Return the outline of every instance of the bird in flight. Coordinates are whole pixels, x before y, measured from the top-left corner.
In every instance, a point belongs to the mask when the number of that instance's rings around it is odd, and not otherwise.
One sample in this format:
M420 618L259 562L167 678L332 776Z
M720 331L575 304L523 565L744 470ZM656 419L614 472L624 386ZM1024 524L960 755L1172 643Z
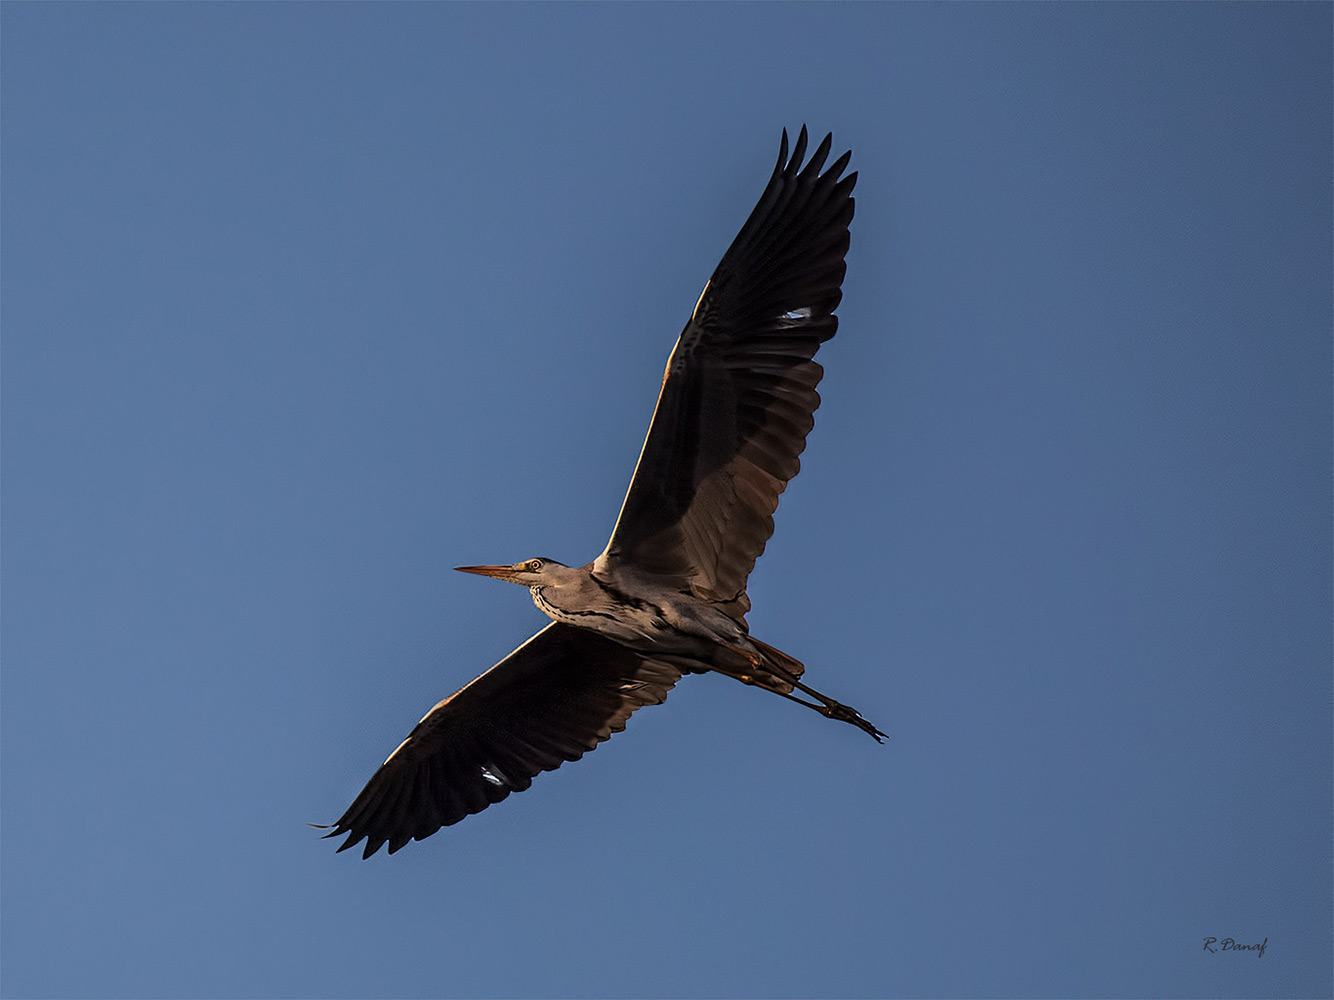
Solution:
M683 674L715 671L858 727L880 742L884 734L854 710L804 684L802 662L748 634L747 578L771 534L779 496L795 473L820 400L816 387L824 371L813 358L820 344L835 335L857 173L842 178L851 150L824 169L833 137L828 134L804 165L808 134L804 125L790 153L785 129L776 166L758 203L710 278L670 356L651 425L611 538L598 558L577 569L543 557L508 565L471 566L458 569L529 587L536 606L554 620L499 663L432 708L384 763L325 837L348 835L339 852L365 840L364 859L387 844L390 854L530 786L533 776L579 758L625 726L630 715L641 706L660 704Z

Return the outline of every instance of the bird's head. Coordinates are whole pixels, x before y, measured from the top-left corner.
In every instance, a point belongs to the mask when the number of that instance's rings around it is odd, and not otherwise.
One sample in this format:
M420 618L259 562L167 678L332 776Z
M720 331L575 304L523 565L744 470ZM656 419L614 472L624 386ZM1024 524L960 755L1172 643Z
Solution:
M552 559L542 558L532 558L521 562L510 565L490 565L455 567L458 571L486 576L528 587L538 587L558 585L566 580L572 569Z

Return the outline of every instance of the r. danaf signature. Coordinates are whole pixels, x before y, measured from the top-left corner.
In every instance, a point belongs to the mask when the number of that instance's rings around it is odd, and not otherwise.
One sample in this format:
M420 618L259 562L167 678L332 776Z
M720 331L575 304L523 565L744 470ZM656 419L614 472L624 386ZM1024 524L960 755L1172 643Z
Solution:
M1220 951L1251 951L1256 953L1257 957L1263 957L1268 943L1267 936L1258 944L1243 944L1230 937L1219 939L1215 937L1204 937L1204 950L1213 953Z

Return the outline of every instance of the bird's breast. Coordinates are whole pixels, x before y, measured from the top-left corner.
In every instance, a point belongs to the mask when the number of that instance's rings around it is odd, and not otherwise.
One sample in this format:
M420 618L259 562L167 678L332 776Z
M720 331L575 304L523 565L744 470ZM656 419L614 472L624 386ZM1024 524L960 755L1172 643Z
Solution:
M722 630L705 622L703 612L711 611L692 598L661 588L651 591L647 588L619 588L610 583L591 578L589 587L567 588L544 586L530 588L535 606L553 620L595 631L622 644L641 651L701 657L719 641L737 642L736 624L727 619Z

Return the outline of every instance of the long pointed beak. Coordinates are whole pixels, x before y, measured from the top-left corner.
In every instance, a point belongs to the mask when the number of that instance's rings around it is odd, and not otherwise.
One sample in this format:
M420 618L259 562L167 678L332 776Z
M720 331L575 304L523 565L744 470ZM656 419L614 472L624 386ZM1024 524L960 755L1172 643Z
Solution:
M516 567L512 565L483 565L481 566L470 566L454 567L457 571L490 577L513 582L516 574Z

